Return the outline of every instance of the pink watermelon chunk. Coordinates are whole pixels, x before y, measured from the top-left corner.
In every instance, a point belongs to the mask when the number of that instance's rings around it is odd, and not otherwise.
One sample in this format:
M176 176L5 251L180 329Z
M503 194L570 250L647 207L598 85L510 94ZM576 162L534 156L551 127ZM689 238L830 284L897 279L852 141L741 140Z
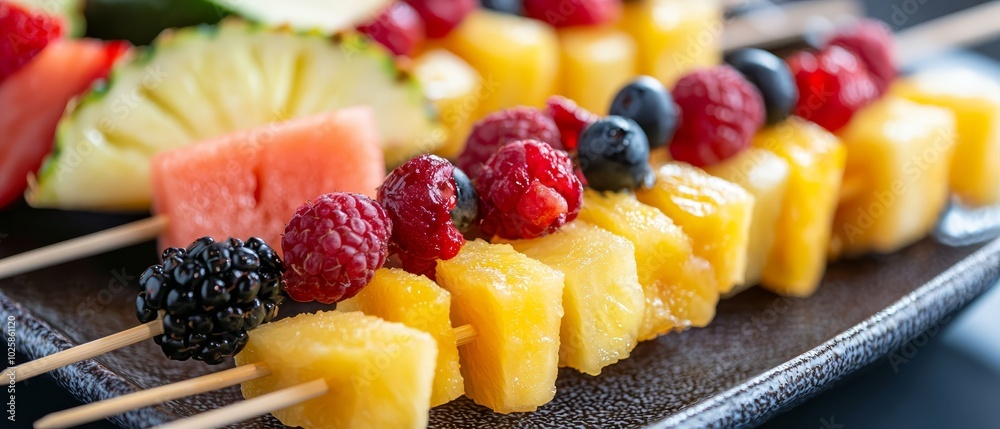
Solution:
M261 237L280 252L280 237L286 224L298 206L322 194L337 191L361 193L373 197L385 174L384 163L373 112L370 108L358 107L280 122L233 133L156 155L150 163L154 194L153 213L169 216L168 229L160 235L160 247L183 247L199 237L209 236L221 241L231 236L243 239L253 236Z

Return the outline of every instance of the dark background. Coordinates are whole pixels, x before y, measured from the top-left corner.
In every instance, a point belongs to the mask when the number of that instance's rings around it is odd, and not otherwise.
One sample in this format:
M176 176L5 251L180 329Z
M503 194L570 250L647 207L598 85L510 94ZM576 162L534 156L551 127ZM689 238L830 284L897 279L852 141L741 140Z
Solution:
M868 368L844 380L835 387L764 424L761 428L846 429L875 428L941 428L1000 429L1000 288L995 288L955 318L953 322L938 332L930 332ZM866 0L868 15L887 21L897 30L946 14L982 3L975 0ZM2 427L29 428L32 422L48 413L80 405L47 375L18 384L18 423L0 420ZM973 52L1000 61L1000 41L974 47ZM891 15L898 9L913 10L915 4L917 9L900 25L895 25ZM116 427L103 422L84 426L92 429ZM1000 64L994 69L1000 79Z

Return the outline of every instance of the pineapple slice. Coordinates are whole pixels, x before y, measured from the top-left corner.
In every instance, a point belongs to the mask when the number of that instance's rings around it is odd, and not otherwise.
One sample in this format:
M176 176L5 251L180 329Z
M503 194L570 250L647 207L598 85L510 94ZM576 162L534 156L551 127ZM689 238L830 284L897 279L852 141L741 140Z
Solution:
M514 249L563 273L565 277L562 302L564 311L560 333L560 365L567 366L591 375L599 375L604 367L626 358L635 346L643 318L645 302L642 286L638 282L634 246L627 240L598 227L575 221L562 227L559 232L530 240L518 240L510 242Z
M326 395L271 413L286 426L312 428L426 428L437 350L436 342L428 333L357 312L348 313L329 311L305 314L262 325L249 333L250 339L244 350L234 358L238 366L261 362L266 363L272 372L270 376L242 383L242 394L248 399L317 379L325 379L330 389Z
M602 27L573 27L560 30L561 58L559 80L560 84L559 93L575 101L582 107L593 112L606 112L617 92L635 76L636 50L635 43L631 36L614 28Z
M951 112L942 108L918 104L894 95L888 95L858 112L840 133L848 150L843 192L834 218L833 237L830 250L832 257L854 256L870 252L890 253L924 238L934 227L947 202L950 165L956 144L955 121Z
M436 276L440 285L452 294L452 322L455 326L472 325L478 333L476 340L460 348L461 371L465 381L466 395L478 403L501 413L534 411L554 398L559 359L559 336L562 307L563 274L514 250L510 245L489 243L478 240L466 243L456 257L438 262Z
M640 0L625 3L623 15L618 27L631 34L636 41L638 49L638 72L655 77L670 89L680 77L695 68L712 66L720 63L722 58L721 40L723 32L723 9L718 0Z
M440 156L453 159L460 153L471 130L482 89L480 74L463 60L445 49L434 49L420 55L415 61L414 74L423 87L425 95L434 103L440 113L442 122L448 134L442 146L434 152Z
M473 119L477 120L492 112L520 105L542 107L546 98L554 93L558 73L559 47L556 31L542 21L479 9L471 13L450 35L440 41L441 45L462 58L480 72L484 84L477 114Z
M656 169L656 182L652 188L637 190L636 195L639 201L658 208L674 221L692 240L695 254L708 261L715 270L718 291L723 294L730 292L734 287L744 284L748 258L749 235L755 197L741 187L725 180L709 175L702 170L685 163L671 162Z
M764 129L756 135L753 141L753 147L767 150L783 158L790 166L788 183L776 225L773 230L774 243L761 272L761 286L769 290L783 295L798 296L810 296L818 286L826 267L826 253L830 240L830 229L843 174L846 157L846 149L835 136L816 124L797 117L792 117L775 126Z
M438 355L430 406L434 407L451 401L464 394L463 380L460 372L457 339L450 320L451 294L426 277L412 274L399 269L382 268L376 271L372 281L353 298L338 303L337 309L343 311L358 311L393 322L397 322L431 334L438 343Z
M673 330L681 330L691 327L704 327L713 319L719 296L715 274L708 262L694 255L691 240L671 219L658 209L641 203L631 193L601 193L587 188L584 194L584 204L577 219L602 227L629 240L634 244L638 278L645 295L645 313L639 335L639 341L646 341Z
M790 175L790 168L788 162L771 152L761 149L751 148L723 162L706 168L708 173L739 185L752 194L755 199L750 232L746 280L742 288L731 292L737 292L760 282L762 272L775 242L774 232L779 226L778 222Z
M992 79L967 69L954 69L946 71L921 73L908 79L897 80L890 91L915 102L947 108L954 114L956 120L957 138L955 151L950 170L950 187L962 202L973 206L990 205L1000 203L1000 118L1000 85Z

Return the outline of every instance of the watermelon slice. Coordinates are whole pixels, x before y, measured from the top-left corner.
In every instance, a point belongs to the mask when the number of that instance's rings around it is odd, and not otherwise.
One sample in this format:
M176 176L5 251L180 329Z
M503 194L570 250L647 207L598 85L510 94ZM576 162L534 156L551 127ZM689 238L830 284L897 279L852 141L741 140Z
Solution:
M18 199L27 187L27 175L36 171L51 148L57 124L71 98L89 88L94 81L105 76L116 59L125 53L129 45L121 42L105 42L94 40L61 40L50 44L20 70L4 81L0 88L0 106L12 106L0 110L0 134L4 135L0 142L0 208Z
M152 158L150 167L154 195L153 212L169 217L168 229L160 235L161 247L184 246L203 235L219 239L255 236L263 238L277 250L285 224L297 208L308 199L334 191L361 193L373 197L385 174L384 162L373 109L356 107L266 125L217 137L201 143L160 153Z

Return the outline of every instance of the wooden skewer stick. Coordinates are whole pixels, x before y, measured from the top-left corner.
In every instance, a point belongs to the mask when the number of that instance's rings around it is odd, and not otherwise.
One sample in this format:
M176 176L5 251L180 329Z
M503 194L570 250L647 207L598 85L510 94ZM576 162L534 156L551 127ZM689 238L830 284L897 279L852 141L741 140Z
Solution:
M83 236L9 257L0 260L0 279L6 278L37 269L97 254L150 240L154 238L167 226L168 220L165 216L155 216L149 218L133 222L96 233Z
M329 387L325 379L317 379L312 381L270 393L251 399L186 418L155 427L154 429L211 429L225 426L292 406L323 395L329 392Z
M131 410L149 406L179 398L217 390L270 375L271 371L266 363L254 363L184 381L158 387L103 401L96 402L67 410L50 414L35 422L34 429L53 429L73 427L102 419Z
M35 422L34 427L38 429L52 429L73 427L106 418L127 411L154 405L171 400L224 388L270 375L271 371L267 364L260 362L207 375L122 396L89 404L50 414ZM475 328L469 324L454 328L457 345L461 346L473 342L478 334Z
M163 334L163 323L158 319L139 326L96 340L29 362L13 367L9 367L4 370L4 378L10 377L13 382L19 382L47 372L121 348Z
M973 7L905 29L896 34L898 59L901 66L905 66L959 46L970 45L988 40L1000 35L1000 25L996 24L1000 16L1000 1L990 1L977 6Z

